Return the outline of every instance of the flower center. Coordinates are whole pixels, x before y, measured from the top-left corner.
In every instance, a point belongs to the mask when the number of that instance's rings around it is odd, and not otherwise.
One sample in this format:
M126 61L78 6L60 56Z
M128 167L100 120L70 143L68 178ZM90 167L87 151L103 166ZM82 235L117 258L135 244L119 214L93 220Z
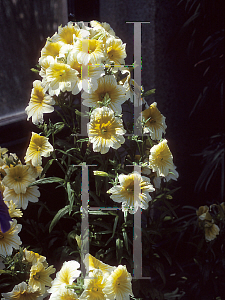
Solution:
M36 280L39 280L40 279L40 275L36 274L32 277Z
M102 125L101 132L103 135L107 133L107 129L104 125L103 127Z
M98 288L94 287L93 286L92 291L97 292L98 290Z
M1 231L0 233L0 239L3 239L4 237L3 233Z

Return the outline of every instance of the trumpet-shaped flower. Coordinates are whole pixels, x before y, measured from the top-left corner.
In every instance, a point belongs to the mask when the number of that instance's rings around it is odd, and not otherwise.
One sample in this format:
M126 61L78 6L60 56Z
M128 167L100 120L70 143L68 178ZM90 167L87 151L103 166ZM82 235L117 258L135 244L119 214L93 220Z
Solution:
M46 113L50 113L54 111L54 107L52 105L56 104L55 103L55 102L51 96L47 95L44 91L44 89L41 83L41 81L37 80L36 79L33 83L33 88L31 94L31 98L29 104L26 108L25 110L28 116L27 120L28 119L32 116L32 121L34 124L43 123L43 114Z
M80 297L80 300L88 299L93 300L105 300L105 296L103 292L103 290L105 286L105 282L102 271L96 269L89 273L89 277L91 278L85 278L84 281L84 290Z
M88 37L89 33L87 30L81 29L80 28L76 23L75 26L73 22L67 22L69 23L65 26L64 27L60 26L58 28L58 34L53 35L52 39L54 43L59 41L62 42L66 44L70 44L72 45L74 41L74 37L81 39L85 37Z
M22 211L18 208L17 209L17 205L13 202L13 200L8 201L10 202L5 202L8 207L9 214L11 218L18 218L23 216L23 215Z
M16 165L18 166L7 168L9 169L5 169L6 175L2 181L5 186L9 188L14 190L16 194L22 193L26 193L26 191L29 185L35 180L31 175L29 171L29 166L20 165Z
M150 179L144 176L141 176L138 172L134 171L134 172L127 175L121 174L118 177L120 185L115 186L106 192L112 194L110 197L113 201L118 202L122 202L122 211L127 211L128 209L130 213L136 213L136 212L140 206L143 209L147 209L148 203L151 199L149 192L152 192L156 189L150 184Z
M46 80L49 91L50 96L56 95L58 96L60 92L71 91L74 95L78 94L80 90L77 86L78 80L78 76L77 78L78 73L77 70L73 69L67 64L63 63L56 62L51 64L50 63L50 67L46 69L46 76L45 80Z
M4 300L42 300L44 296L42 294L39 290L36 290L34 289L29 285L25 282L22 282L17 285L15 285L12 291L7 293L2 293L2 295L4 298Z
M39 63L48 56L53 56L51 57L56 58L59 54L61 47L65 44L61 42L54 42L50 39L47 39L46 43L44 47L41 51L41 56L39 60Z
M36 263L39 262L43 264L45 268L48 267L48 264L46 260L46 257L43 256L38 253L32 252L34 251L29 251L25 248L23 251L24 255L23 260L24 261L30 262L32 265L38 264Z
M21 230L22 229L22 225L21 224L17 224L17 222L14 218L10 223L10 225L11 225L9 230L3 233L0 228L0 254L4 256L11 255L14 247L14 249L19 249L19 247L22 243L18 234Z
M32 132L32 135L29 146L26 152L25 160L26 162L31 161L31 162L33 166L37 166L42 164L42 156L46 157L50 156L50 154L53 150L53 149L52 145L48 142L48 138L41 136L36 133Z
M150 133L150 137L154 140L159 140L162 138L162 134L165 133L165 130L167 127L165 123L165 118L160 112L157 107L157 103L155 102L148 107L150 108L148 108L142 112L142 117L144 133Z
M32 177L36 178L41 175L41 174L43 170L43 169L40 165L34 166L33 166L31 161L27 161L26 164L28 167L29 165L29 170Z
M74 45L74 50L77 56L77 59L80 64L82 64L86 65L90 63L93 64L101 64L105 56L104 57L103 46L102 41L101 41L94 39L84 39L82 40L77 40L75 44Z
M115 267L113 267L109 265L102 262L94 257L90 254L86 254L85 258L84 259L85 269L86 267L87 272L92 271L95 269L100 269L102 271L103 275L108 274L110 274L114 269L115 271Z
M114 149L118 149L125 141L125 139L122 135L126 132L123 127L122 120L114 115L114 112L110 108L107 107L97 108L92 112L90 122L86 125L88 125L88 132L89 140L93 145L93 152L101 152L102 155L108 152L110 147Z
M56 293L51 294L50 298L48 299L51 300L77 300L79 299L77 295L72 289L66 288L66 286L62 286L58 292Z
M59 291L61 287L67 285L71 285L75 279L79 277L81 272L81 271L77 269L81 266L80 265L77 261L66 261L68 262L64 262L60 271L56 273L56 278L53 280L51 290L50 288L49 293L57 293L57 291Z
M50 276L52 274L55 272L55 268L52 267L54 266L49 266L48 268L44 268L46 267L42 263L38 261L35 265L31 266L30 272L29 285L33 287L35 289L37 289L41 291L41 293L44 293L45 292L45 288L46 286L50 287L51 285L52 280Z
M34 203L38 202L38 197L40 197L40 193L38 187L36 186L30 186L29 188L28 186L25 193L16 193L14 190L14 189L5 188L3 195L4 197L4 201L9 201L13 200L14 204L18 207L16 208L21 208L25 210L27 208L28 204L29 201Z
M93 38L94 37L96 39L103 40L104 44L106 40L106 39L112 36L115 37L115 33L114 31L109 24L105 22L101 23L97 21L94 20L90 22L90 23L93 29L91 30L90 28L91 36L89 37Z
M89 93L85 92L82 95L83 101L83 105L90 107L99 107L101 103L108 101L107 106L113 110L113 111L119 113L119 115L122 111L122 107L121 106L128 98L126 94L125 88L122 86L117 84L117 82L114 76L112 75L107 75L98 79L98 86L96 90L90 89Z
M128 300L130 299L130 295L133 296L132 288L131 283L132 278L130 274L127 270L125 266L119 265L111 274L107 279L106 285L103 289L103 291L106 295L108 300L115 300L113 299L120 300Z
M78 70L78 87L80 91L82 89L88 93L91 90L95 91L98 86L98 82L97 81L103 74L104 76L104 66L102 65L91 65L93 64L84 65L80 64L77 60L77 55L75 51L71 51L68 55L67 60L67 64L71 66L71 68L76 70L77 72Z
M109 63L114 62L116 66L117 65L125 64L125 59L127 55L125 50L126 44L123 44L122 40L111 37L112 38L107 39L106 44L106 50L107 56L106 63Z
M167 144L167 140L163 139L165 140L162 141L158 144L153 146L150 151L149 162L149 167L154 171L152 172L157 172L157 176L164 176L164 177L168 175L170 170L174 170L173 157L171 152Z

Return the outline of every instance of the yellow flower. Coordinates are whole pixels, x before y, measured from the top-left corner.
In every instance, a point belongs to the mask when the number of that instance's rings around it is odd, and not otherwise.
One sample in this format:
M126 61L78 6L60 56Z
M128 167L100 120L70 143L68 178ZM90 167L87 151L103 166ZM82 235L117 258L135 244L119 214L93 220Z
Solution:
M106 44L106 48L107 56L106 63L109 63L114 62L116 66L117 65L125 64L125 59L127 55L125 50L126 44L123 44L122 40L111 37L112 38L107 39Z
M46 257L43 256L39 254L32 251L29 251L25 248L23 251L24 255L23 260L24 260L31 263L33 265L37 264L37 262L39 262L43 264L45 268L49 265L48 264L46 260Z
M50 113L54 111L54 107L51 106L55 104L55 102L52 97L46 94L40 80L35 80L33 83L33 88L31 94L31 98L29 104L26 108L25 110L28 116L27 120L31 117L32 117L32 121L34 124L43 123L43 114L46 113Z
M82 95L83 100L82 104L89 107L98 107L100 106L100 102L103 102L107 100L110 100L107 106L113 110L113 111L119 113L119 115L122 111L122 107L121 106L128 98L126 94L125 88L122 86L117 84L117 82L114 76L112 75L107 75L98 79L98 86L95 90L91 89L88 93L84 92Z
M64 43L60 42L54 42L50 39L47 39L46 43L44 47L41 51L41 58L39 59L39 63L40 62L45 58L48 56L52 56L54 58L58 56L59 54L59 52Z
M0 157L8 151L8 150L9 149L5 148L0 147Z
M14 190L14 189L5 188L3 195L4 197L4 201L8 201L13 200L13 201L18 208L21 208L25 210L27 208L28 204L29 201L34 203L38 202L38 197L40 197L40 193L37 186L32 186L27 188L25 193L19 193L17 194Z
M22 211L21 210L17 208L17 206L13 201L13 200L8 201L10 202L5 201L5 202L8 207L9 214L11 218L18 217L22 217L23 215Z
M39 289L43 294L45 291L45 286L51 287L52 278L49 276L55 272L55 268L52 267L54 266L50 266L47 268L44 267L43 263L42 263L38 261L36 264L31 267L30 272L29 285L33 287L35 289Z
M200 206L196 213L198 217L199 225L201 226L202 224L205 232L205 238L207 242L214 240L219 233L220 229L219 229L218 225L214 224L214 220L209 212L209 210L208 206Z
M127 211L128 209L131 214L136 213L136 212L140 206L143 210L148 208L148 202L152 199L148 192L152 192L156 189L150 184L150 179L144 176L141 176L138 172L134 171L134 172L127 175L120 174L118 178L120 185L115 186L106 192L109 193L113 193L110 197L113 201L118 202L122 202L122 211Z
M105 283L102 271L100 270L92 270L94 271L90 272L88 276L90 277L90 279L86 278L84 280L84 290L80 297L80 300L86 299L97 300L105 300L105 296L103 292L103 288L105 287Z
M53 280L51 290L50 288L49 293L56 293L60 290L61 286L67 285L71 285L75 279L79 277L81 272L80 270L76 270L80 267L80 265L77 261L71 260L73 261L68 261L63 263L61 270L56 274L56 278Z
M85 269L86 267L87 272L92 271L95 269L98 269L102 271L103 275L107 274L108 273L110 274L114 269L115 271L115 267L113 267L109 265L102 262L94 257L90 254L86 254L85 258L84 259Z
M125 266L119 265L112 273L107 279L106 286L103 290L107 297L107 299L114 300L112 299L123 300L128 300L130 299L130 295L133 296L131 282L132 278L130 274L127 270Z
M25 164L30 167L29 170L32 177L36 178L41 175L41 174L43 170L43 169L40 165L34 166L33 166L31 161L29 161Z
M95 64L101 64L104 58L103 47L103 45L101 41L93 39L94 40L84 39L82 40L77 40L75 44L74 45L74 50L77 56L77 61L81 64L87 65L88 63Z
M56 95L58 96L60 92L71 91L75 95L79 93L79 91L76 84L78 81L78 71L74 69L72 69L68 64L56 62L51 64L50 63L50 67L46 69L46 79L45 77L48 87L50 96Z
M105 74L104 69L104 65L95 65L89 64L85 66L81 64L77 61L77 53L74 51L70 51L67 58L67 64L71 66L71 68L76 70L78 73L77 78L78 76L78 82L76 83L80 92L82 88L88 93L91 89L94 90L98 87L98 83L97 81L101 76Z
M157 176L164 176L164 177L168 175L170 170L174 170L173 157L167 144L167 140L163 139L165 140L162 141L158 144L153 146L150 151L149 162L149 167L154 171L152 172L157 172Z
M42 160L41 156L48 157L53 150L53 149L52 145L48 142L48 138L41 136L36 133L32 132L32 135L29 146L26 152L25 160L26 162L31 161L31 162L33 166L37 166L42 164Z
M155 101L154 103L150 105L148 109L144 110L142 113L142 118L144 129L144 133L150 133L151 138L154 140L160 140L162 137L163 132L165 135L165 130L167 127L165 123L165 118L160 112L157 107L157 103Z
M108 152L110 147L114 149L118 149L125 141L125 139L122 135L126 132L123 127L122 120L114 115L114 112L110 108L107 107L97 108L92 112L90 121L88 124L88 132L89 140L93 145L93 152L101 152L102 155Z
M56 293L51 294L50 298L48 299L51 300L78 300L78 296L77 295L72 289L66 288L66 286L62 286L64 287L61 287L59 291Z
M22 243L18 234L21 230L22 229L22 225L21 224L17 224L17 222L14 218L11 223L10 221L11 226L9 230L8 231L4 233L0 230L0 254L4 256L11 255L12 253L13 248L15 249L19 249L19 247Z
M4 298L4 300L39 300L43 299L43 297L41 292L37 290L34 290L31 286L24 282L22 282L19 284L14 286L13 290L10 292L6 293L2 293L2 295Z
M115 36L115 32L114 31L109 24L105 22L101 23L97 21L94 21L94 20L90 22L92 28L93 27L98 33L102 33L102 35L107 36L111 36L109 35Z
M5 169L6 175L2 181L5 186L9 188L14 190L16 194L23 193L25 193L29 185L35 180L31 175L29 171L29 166L20 165L16 165L18 166L7 168L9 169Z
M58 28L58 34L54 35L52 38L53 41L56 42L60 41L66 44L73 44L74 39L74 35L77 38L81 39L85 36L84 35L88 36L89 35L88 31L84 30L85 29L80 29L78 25L76 23L74 26L73 22L67 22L69 23L65 26L64 27L60 26Z

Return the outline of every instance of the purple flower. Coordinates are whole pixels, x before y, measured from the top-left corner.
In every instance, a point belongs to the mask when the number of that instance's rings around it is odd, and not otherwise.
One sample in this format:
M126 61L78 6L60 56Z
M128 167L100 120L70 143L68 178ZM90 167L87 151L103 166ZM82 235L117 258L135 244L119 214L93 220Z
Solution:
M12 220L9 214L7 205L4 203L2 195L0 190L0 230L4 233L8 231L9 230L11 225L10 226L10 221Z

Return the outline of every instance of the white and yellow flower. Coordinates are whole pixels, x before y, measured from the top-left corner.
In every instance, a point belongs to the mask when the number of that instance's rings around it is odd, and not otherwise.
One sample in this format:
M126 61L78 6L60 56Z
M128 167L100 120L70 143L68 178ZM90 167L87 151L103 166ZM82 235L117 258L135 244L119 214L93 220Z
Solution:
M94 257L90 254L86 254L85 259L84 257L84 261L85 267L87 272L92 271L96 269L98 269L102 271L103 275L108 274L109 274L117 267L113 267L109 265L102 262Z
M48 267L48 264L46 260L46 257L43 256L38 253L31 251L29 251L25 248L23 251L24 255L23 257L23 261L26 261L32 264L33 265L37 264L37 262L38 262L42 263L45 268Z
M66 288L66 286L62 286L58 292L56 293L51 294L50 298L48 299L51 300L77 300L79 299L77 295L72 289Z
M165 177L169 174L170 170L172 171L174 170L173 157L171 152L167 144L167 140L165 139L159 143L158 144L153 146L150 150L149 163L149 167L154 171L152 172L157 172L157 176L161 176Z
M33 289L32 287L25 282L22 282L17 285L15 285L12 291L7 293L2 293L2 295L4 298L4 300L42 300L44 297L40 291L38 290Z
M163 132L165 135L165 131L167 127L165 123L165 118L160 112L157 107L157 103L155 102L148 107L150 108L148 108L142 112L141 117L143 125L143 129L144 133L149 133L152 140L160 140L162 137Z
M131 283L132 278L130 273L127 271L126 266L119 265L111 274L111 275L107 278L106 285L103 289L103 291L106 295L107 299L112 300L116 299L119 300L129 300L131 295L132 297L133 295Z
M34 203L38 202L38 199L40 196L39 188L36 186L30 186L29 188L28 186L25 192L26 193L16 193L14 189L10 189L6 187L3 193L4 199L4 201L8 202L12 200L17 207L25 210L27 208L28 204L29 201Z
M59 41L58 42L54 42L50 39L47 39L46 43L45 45L41 51L41 56L39 60L40 65L42 61L42 60L46 58L48 56L53 56L51 57L56 58L59 54L61 47L65 44Z
M99 152L102 154L108 153L110 146L114 149L118 149L125 141L123 135L126 131L123 127L122 120L114 115L114 112L110 108L107 107L97 108L92 112L90 121L88 124L88 132L89 140L93 145L93 152Z
M123 44L122 40L117 38L112 37L107 39L105 47L106 49L106 63L110 63L114 62L116 66L124 65L125 63L125 59L127 55L125 50L126 44Z
M8 211L11 218L18 218L23 216L23 212L18 208L17 209L17 205L12 201L14 200L9 200L11 201L5 201L5 202L8 207Z
M52 278L49 276L55 272L55 268L52 267L54 266L50 266L47 268L45 268L44 264L38 261L37 263L31 266L30 272L30 276L28 284L34 288L35 289L37 289L42 293L46 292L45 291L46 286L49 287L51 287Z
M81 266L80 265L77 261L71 260L73 261L68 261L64 262L60 271L56 273L56 278L53 280L52 285L49 291L49 293L57 293L60 289L60 288L65 286L66 285L71 285L75 279L79 277L81 272L81 271L77 269Z
M49 92L51 96L55 95L59 96L60 92L70 91L75 95L79 93L80 91L77 85L78 81L78 71L74 69L72 69L68 64L57 62L53 62L55 63L50 64L50 67L46 69L46 75L45 79L47 83L46 89L47 87Z
M116 114L116 111L119 115L122 111L122 107L121 106L128 98L126 94L126 92L123 86L117 84L117 82L114 76L112 75L107 75L98 79L98 87L95 89L90 89L89 93L85 92L82 95L83 100L82 104L89 107L99 107L103 101L103 103L108 100L108 102L107 106L112 109Z
M14 190L16 194L25 193L28 187L35 179L36 178L32 177L29 171L29 166L20 165L16 165L16 166L5 169L6 175L3 179L2 182L5 186L9 188Z
M105 286L105 282L103 274L101 270L95 269L94 270L90 272L88 276L91 278L85 278L84 281L84 290L80 297L80 300L88 299L93 300L105 300L105 295L103 291L103 290Z
M77 55L75 51L71 51L68 55L67 60L68 65L70 65L72 69L74 69L79 72L78 73L78 82L77 84L80 91L82 90L82 89L88 93L91 90L95 91L98 86L98 82L97 81L103 74L104 76L104 65L100 65L90 64L84 65L80 64L77 60Z
M19 249L19 247L22 243L18 234L21 230L22 229L22 225L21 224L17 224L17 222L14 218L10 223L11 227L10 228L7 232L3 233L0 228L0 254L4 256L11 255L14 247L14 249Z
M28 116L27 120L31 117L32 117L32 121L34 124L43 123L43 114L46 113L50 113L54 111L54 107L52 105L56 104L55 103L54 99L50 96L46 94L42 85L41 81L37 80L36 79L33 83L33 88L31 94L31 98L29 103L25 110Z
M53 146L48 142L48 138L41 136L36 133L32 132L32 134L29 146L26 152L25 160L26 162L31 161L32 165L36 167L37 166L42 164L42 156L44 157L48 157L53 150ZM28 166L27 166L28 168L30 167Z
M65 26L64 27L60 26L58 28L58 34L53 35L52 40L54 42L62 42L66 44L70 44L72 45L74 41L74 37L77 38L81 39L87 37L88 37L89 33L87 30L81 29L80 28L75 22L75 24L72 22L67 22L69 23Z
M75 44L74 45L74 50L77 56L77 61L81 64L82 64L86 65L90 63L93 64L100 64L102 63L104 58L105 58L103 50L103 42L95 39L84 39L82 40L77 40Z
M138 172L134 171L134 172L127 175L120 174L118 178L120 184L111 188L111 189L106 192L112 194L110 197L113 201L118 202L122 202L122 211L128 211L133 214L137 212L139 206L143 209L148 209L148 203L151 199L149 193L155 190L151 183L150 184L150 179L144 176L141 176Z

